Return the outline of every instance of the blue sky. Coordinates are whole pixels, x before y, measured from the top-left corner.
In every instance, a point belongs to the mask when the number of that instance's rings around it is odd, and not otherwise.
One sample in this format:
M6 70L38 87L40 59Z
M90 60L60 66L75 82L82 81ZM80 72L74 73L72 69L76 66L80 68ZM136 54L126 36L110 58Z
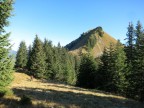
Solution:
M15 0L13 15L14 14L9 20L10 20L10 26L6 28L8 32L11 32L11 38L10 36L11 41L14 45L12 50L17 50L19 45L20 41L24 40L27 44L28 45L32 43L34 38L37 33L42 40L45 38L52 40L55 45L59 42L64 46L73 40L79 37L82 33L94 28L98 26L102 26L105 31L112 36L117 39L123 40L126 36L127 29L128 23L132 21L135 25L138 20L140 20L143 25L144 23L144 0Z

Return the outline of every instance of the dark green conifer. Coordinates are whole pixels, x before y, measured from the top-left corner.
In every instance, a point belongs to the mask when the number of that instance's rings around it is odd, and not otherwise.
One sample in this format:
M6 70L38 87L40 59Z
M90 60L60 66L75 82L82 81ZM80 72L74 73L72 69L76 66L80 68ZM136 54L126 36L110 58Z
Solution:
M1 90L4 86L5 87L12 81L13 77L12 75L13 71L14 62L12 57L10 56L9 55L9 51L11 47L11 45L8 38L9 38L10 33L5 33L4 27L8 26L9 22L8 19L11 15L13 1L11 0L12 1L8 0L4 0L0 1L0 88Z
M54 74L53 67L54 64L53 59L53 50L51 41L48 41L46 38L44 41L44 50L46 57L46 75L47 79L53 79L55 72Z
M134 98L140 101L144 101L144 85L143 87L144 83L144 31L142 26L140 22L141 21L138 21L135 32L136 38L136 45L135 58L135 62L136 62L134 66L132 67L136 67L132 70L134 70L132 74L133 77L130 77L133 79L130 79L134 82L131 82L131 85L133 89L132 89L133 91L131 92L135 95Z
M32 49L31 45L29 45L28 50L28 55L27 59L28 58L27 64L27 68L30 72L31 63L32 65L31 61Z
M24 41L23 40L20 44L16 57L16 63L15 67L18 68L23 68L24 69L26 67L28 59L27 50L27 49L26 45Z
M97 64L92 56L88 54L89 55L83 55L80 66L79 71L77 78L77 86L81 87L90 88L94 88L95 86L95 78L98 66L97 65Z
M43 47L43 43L42 42L38 37L37 35L36 35L33 45L32 49L31 58L31 67L30 68L32 73L37 77L41 78L45 78L46 68L45 55Z

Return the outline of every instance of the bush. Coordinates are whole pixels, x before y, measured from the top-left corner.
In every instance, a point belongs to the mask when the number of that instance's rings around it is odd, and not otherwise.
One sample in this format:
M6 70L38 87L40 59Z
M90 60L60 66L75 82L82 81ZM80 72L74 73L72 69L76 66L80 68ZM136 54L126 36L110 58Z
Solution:
M0 90L0 98L3 97L4 97L5 93L5 91Z
M6 94L6 96L10 96L13 95L13 91L11 89L0 87L0 97L4 97Z
M32 102L30 97L26 95L24 95L21 97L20 104L23 105L32 105Z
M5 95L8 96L12 96L13 95L13 91L11 89L7 89Z

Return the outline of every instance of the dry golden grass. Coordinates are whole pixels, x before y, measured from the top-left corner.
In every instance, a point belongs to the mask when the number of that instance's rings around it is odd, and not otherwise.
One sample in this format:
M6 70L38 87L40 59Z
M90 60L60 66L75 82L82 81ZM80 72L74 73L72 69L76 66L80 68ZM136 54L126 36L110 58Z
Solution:
M42 80L32 79L34 80L30 81L30 76L27 75L23 73L17 73L14 73L15 77L15 79L11 85L10 88L13 89L14 93L14 96L1 98L0 101L0 108L144 108L144 104L143 106L141 103L131 100L129 100L125 98L120 96L116 96L108 93L100 92L102 91L84 89L68 85ZM24 95L24 94L30 96L32 100L33 105L31 106L23 106L19 105L18 101L19 101L21 96Z

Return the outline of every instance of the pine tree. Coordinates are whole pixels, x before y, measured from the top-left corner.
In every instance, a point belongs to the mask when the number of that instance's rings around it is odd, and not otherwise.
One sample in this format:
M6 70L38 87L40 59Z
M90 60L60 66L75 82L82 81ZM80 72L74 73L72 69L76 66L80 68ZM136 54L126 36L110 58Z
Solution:
M114 73L115 69L114 66L115 64L114 59L115 61L114 54L114 44L111 43L109 48L103 53L105 54L103 58L102 56L102 61L103 65L102 68L106 68L104 70L102 69L105 75L104 79L105 78L103 83L104 87L101 87L105 89L103 90L114 92L116 88L114 85L113 78Z
M27 56L28 54L27 60L28 58L27 64L27 68L30 72L30 68L32 64L31 61L32 49L31 45L30 44L28 48L28 52Z
M126 78L128 82L128 84L127 93L126 93L128 97L134 98L136 92L135 91L135 86L134 88L135 83L133 79L134 79L135 75L134 74L135 71L133 70L137 67L135 67L136 65L136 61L135 63L136 59L136 42L135 31L132 23L129 23L127 34L126 33L127 37L126 39L127 41L125 45L125 50L127 59L126 60L127 64L128 74L127 73Z
M57 80L63 82L65 81L65 77L63 76L64 70L63 72L62 61L61 63L62 60L61 55L62 57L62 52L59 45L56 47L54 47L54 54L53 63L54 61L53 68L53 72L56 74L53 74L56 81ZM58 46L59 46L59 47L58 48Z
M13 1L5 0L4 1L0 1L0 89L7 86L12 80L13 79L13 75L12 77L14 63L13 59L10 55L9 57L9 51L11 46L8 38L9 38L10 33L5 33L4 27L7 26L8 26L9 22L8 19L11 15L12 5Z
M33 74L35 76L39 78L45 78L46 67L45 56L44 49L43 48L43 44L41 40L39 39L37 35L36 35L33 45L32 49L31 58L31 68L30 66L31 71Z
M144 83L144 32L141 24L139 20L136 27L136 34L135 32L136 38L136 55L135 60L136 62L134 67L135 67L133 72L132 75L133 75L132 80L133 82L131 83L133 90L134 91L132 91L135 96L134 98L138 99L136 100L144 101L144 85L143 87Z
M16 66L14 67L20 68L24 68L22 69L26 68L28 59L27 50L27 49L26 45L24 41L23 40L20 44L16 57Z
M77 78L77 86L88 88L94 88L95 86L95 78L98 66L97 65L97 64L94 59L91 55L83 55L80 66L79 71Z
M125 73L124 73L126 69L126 65L125 62L126 58L124 50L122 45L118 40L118 43L116 45L112 44L110 44L110 47L106 49L105 47L104 52L101 58L101 63L99 67L100 67L98 72L97 75L96 79L97 85L96 87L99 89L105 90L106 91L120 93L124 93L126 86Z
M113 77L114 85L116 89L115 91L119 93L124 94L126 90L127 84L125 76L127 74L127 70L126 66L127 68L126 61L126 54L125 54L123 45L121 44L119 40L118 41L116 45L114 56L114 75Z
M74 66L75 68L74 64L75 65L74 59L72 55L71 56L65 48L62 48L62 50L63 54L61 55L62 59L61 58L62 62L61 60L62 65L63 69L62 67L63 71L63 75L66 83L67 82L69 84L75 84L76 80L76 76Z
M126 44L125 47L126 45L125 50L127 58L127 62L131 65L133 65L134 58L135 54L134 55L135 49L135 31L132 23L129 23L128 30L126 36L127 34L127 38L124 40L127 40Z
M47 79L53 79L53 77L55 73L53 71L53 63L54 65L53 58L53 50L52 46L51 41L49 41L46 39L45 38L44 45L44 50L46 57L46 75Z
M106 48L104 48L103 54L100 58L100 61L98 70L97 74L95 78L96 86L96 88L101 90L105 90L106 89L105 85L106 86L109 79L109 75L108 77L109 74L107 70L108 70L109 66L108 63L109 65L109 56L108 49Z

